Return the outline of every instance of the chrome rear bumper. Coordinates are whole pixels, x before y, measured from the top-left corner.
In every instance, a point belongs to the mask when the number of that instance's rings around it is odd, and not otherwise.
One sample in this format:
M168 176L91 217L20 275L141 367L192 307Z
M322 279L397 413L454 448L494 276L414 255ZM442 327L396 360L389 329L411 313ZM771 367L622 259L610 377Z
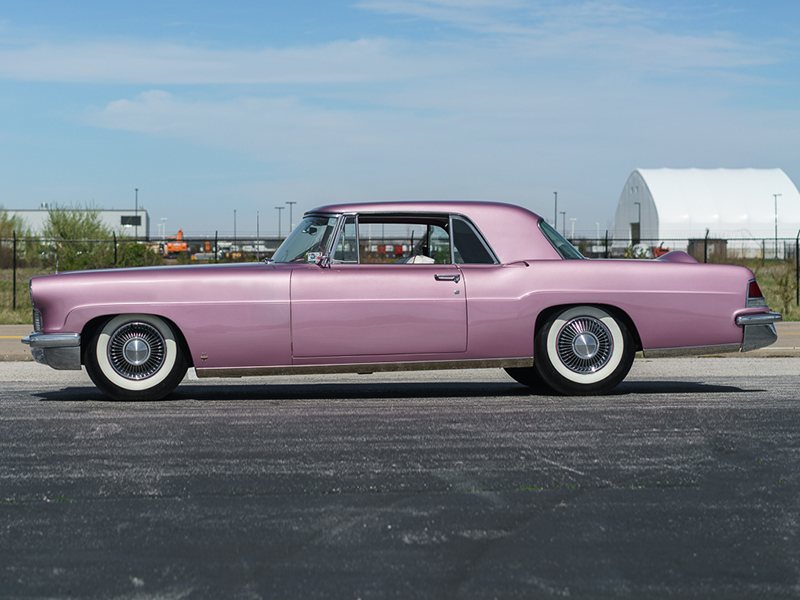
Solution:
M741 351L745 352L769 346L777 341L777 333L773 324L782 320L782 315L778 313L764 313L762 314L741 316L736 318L736 324L742 326L744 330Z
M645 349L642 354L647 358L676 357L751 351L769 346L777 341L777 333L773 324L782 320L782 315L778 313L759 313L761 314L738 316L734 322L743 328L742 344L731 344L708 346L669 348Z

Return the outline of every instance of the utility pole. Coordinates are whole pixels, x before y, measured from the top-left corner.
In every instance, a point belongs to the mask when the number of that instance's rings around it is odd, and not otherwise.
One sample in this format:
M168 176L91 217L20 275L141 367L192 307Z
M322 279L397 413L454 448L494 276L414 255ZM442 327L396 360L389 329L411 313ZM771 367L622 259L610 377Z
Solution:
M557 231L557 217L558 213L557 206L557 192L558 191L554 192L555 199L554 200L555 207L554 208L554 227Z
M275 207L275 209L278 210L279 218L278 237L280 241L281 235L281 211L285 209L285 207L281 206Z
M778 212L777 197L783 194L773 194L774 198L775 212L775 259L778 259Z
M289 205L290 215L290 231L293 230L293 225L292 209L293 205L297 203L296 201L287 201L286 204Z

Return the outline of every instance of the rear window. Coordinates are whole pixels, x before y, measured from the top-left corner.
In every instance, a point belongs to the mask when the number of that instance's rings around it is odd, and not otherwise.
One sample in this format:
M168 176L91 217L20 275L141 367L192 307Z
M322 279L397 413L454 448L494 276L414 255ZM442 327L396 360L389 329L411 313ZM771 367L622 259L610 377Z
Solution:
M583 255L565 238L559 233L542 218L539 222L539 227L542 232L563 259L584 259Z

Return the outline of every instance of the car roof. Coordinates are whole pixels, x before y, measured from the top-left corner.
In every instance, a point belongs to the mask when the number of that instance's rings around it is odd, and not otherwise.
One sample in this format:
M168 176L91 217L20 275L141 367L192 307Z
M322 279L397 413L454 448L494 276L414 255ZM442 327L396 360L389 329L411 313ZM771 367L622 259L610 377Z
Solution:
M362 213L431 213L460 214L471 220L481 232L501 262L506 263L524 260L549 259L560 259L559 255L538 229L539 216L525 208L511 204L483 201L393 201L385 202L334 204L322 206L307 212L312 213L326 212L333 213L357 212Z

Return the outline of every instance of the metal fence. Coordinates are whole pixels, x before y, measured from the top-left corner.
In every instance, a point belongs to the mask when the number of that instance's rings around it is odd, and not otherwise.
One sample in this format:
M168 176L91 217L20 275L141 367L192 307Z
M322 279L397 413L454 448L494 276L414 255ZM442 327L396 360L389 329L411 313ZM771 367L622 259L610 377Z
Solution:
M181 239L151 239L146 241L129 238L66 240L39 238L18 238L14 236L0 239L0 309L17 309L30 306L28 281L33 276L67 270L157 265L258 261L271 256L284 238L275 236L265 237L194 236ZM657 239L614 239L607 235L601 238L580 237L570 240L585 256L592 258L656 258L670 250L685 250L700 263L751 264L753 260L794 265L797 303L800 307L800 239L710 238ZM372 238L366 242L379 253L386 252L388 257L409 240Z
M283 239L276 237L229 237L209 236L175 239L151 239L146 241L114 236L107 239L91 239L67 240L33 237L17 237L15 233L9 238L0 238L0 309L15 309L30 306L28 282L34 276L68 270L203 263L257 261L271 256Z

